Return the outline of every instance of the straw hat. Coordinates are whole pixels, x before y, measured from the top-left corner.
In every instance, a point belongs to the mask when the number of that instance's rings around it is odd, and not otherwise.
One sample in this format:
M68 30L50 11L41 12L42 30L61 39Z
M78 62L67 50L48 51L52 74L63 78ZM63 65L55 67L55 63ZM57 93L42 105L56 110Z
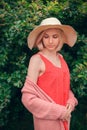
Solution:
M69 26L70 25L65 25L61 24L61 23L57 18L51 17L52 18L47 18L42 21L40 25L35 28L35 29L31 31L28 37L28 47L31 49L35 46L37 38L41 33L42 32L46 30L47 29L52 28L61 29L63 31L64 35L64 37L65 37L63 42L66 44L67 44L71 47L74 46L75 43L77 39L77 35L76 32L73 27Z

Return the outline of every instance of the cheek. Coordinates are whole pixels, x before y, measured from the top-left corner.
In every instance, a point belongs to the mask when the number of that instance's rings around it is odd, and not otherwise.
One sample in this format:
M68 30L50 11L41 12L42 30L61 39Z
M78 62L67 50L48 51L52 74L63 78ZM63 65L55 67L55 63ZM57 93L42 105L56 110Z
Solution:
M61 37L58 38L58 43L61 43Z
M42 41L43 41L43 44L47 44L48 43L48 39L44 39L44 37Z
M58 38L59 39L54 39L54 41L57 45L58 44L60 43L60 39Z

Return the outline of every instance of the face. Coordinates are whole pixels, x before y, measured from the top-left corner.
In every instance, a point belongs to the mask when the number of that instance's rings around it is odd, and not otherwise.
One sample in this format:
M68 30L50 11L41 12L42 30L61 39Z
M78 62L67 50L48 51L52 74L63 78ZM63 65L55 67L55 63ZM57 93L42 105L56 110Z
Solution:
M61 30L55 29L47 29L44 33L42 40L44 48L52 51L53 50L57 50L58 51L62 48L63 44L61 41L62 37L61 34Z

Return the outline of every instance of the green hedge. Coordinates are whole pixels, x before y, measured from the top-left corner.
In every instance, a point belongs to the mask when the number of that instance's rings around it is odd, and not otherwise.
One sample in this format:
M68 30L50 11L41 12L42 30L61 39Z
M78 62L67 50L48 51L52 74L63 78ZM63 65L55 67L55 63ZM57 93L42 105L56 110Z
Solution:
M79 101L79 104L76 110L73 114L71 129L84 130L84 125L86 130L87 127L85 123L87 119L87 113L85 110L87 109L86 105L87 91L87 41L87 21L86 23L87 17L87 2L75 0L74 1L68 0L59 1L59 3L57 0L53 1L47 0L45 1L41 0L35 1L21 0L11 1L5 0L1 0L0 5L0 37L0 48L1 46L0 53L0 127L5 126L9 124L8 130L9 128L13 130L14 129L9 127L12 125L8 123L10 122L10 120L14 122L15 121L22 120L22 117L26 115L27 112L21 103L21 89L23 86L26 75L30 57L37 51L34 48L32 51L28 49L27 44L27 37L29 33L35 26L39 24L42 19L45 18L52 16L56 17L60 19L62 23L71 25L77 30L78 34L78 39L76 45L72 48L71 48L66 45L64 46L62 51L61 52L64 56L67 61L70 68L71 74L71 87ZM32 116L28 114L29 118L30 122L33 122L32 121ZM33 124L31 123L31 126L33 130ZM21 114L21 119L19 119L19 118Z

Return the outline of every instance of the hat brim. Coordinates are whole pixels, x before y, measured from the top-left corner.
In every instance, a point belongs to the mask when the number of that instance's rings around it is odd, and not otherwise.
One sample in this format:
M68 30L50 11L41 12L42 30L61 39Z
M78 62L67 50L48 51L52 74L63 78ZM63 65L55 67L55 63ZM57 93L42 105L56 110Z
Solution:
M32 31L31 31L29 35L27 41L28 39L28 46L31 50L35 45L35 43L37 38L39 34L47 29L52 28L61 29L64 33L65 36L64 43L69 45L70 47L74 46L75 43L77 39L77 34L73 27L72 27L68 25L42 25L37 27Z

